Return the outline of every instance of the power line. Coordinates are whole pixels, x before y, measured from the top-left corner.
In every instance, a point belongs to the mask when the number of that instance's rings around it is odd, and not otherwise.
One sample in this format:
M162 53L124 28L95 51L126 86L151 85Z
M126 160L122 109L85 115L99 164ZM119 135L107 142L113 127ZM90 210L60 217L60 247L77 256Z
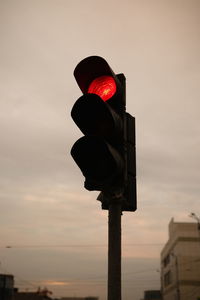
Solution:
M131 272L127 272L123 273L123 277L125 275L129 275L133 274L133 278L131 279L127 279L123 278L122 280L123 284L127 285L128 284L138 284L154 282L157 283L158 281L157 279L151 278L138 278L136 277L138 274L152 272L157 270L155 269L148 269L144 270L145 269ZM81 278L65 279L61 281L63 281L72 282L75 286L77 285L86 284L86 283L90 285L102 285L106 284L107 279L106 275L100 276L92 276L94 275L85 278ZM24 279L20 276L17 274L13 274L15 278L16 278L18 282L17 285L20 286L31 286L32 288L36 288L43 283L48 286L48 282L44 282L47 280L30 280ZM1 269L5 271L8 275L12 273L10 272L1 266ZM55 277L54 280L56 280Z
M83 245L77 244L70 244L66 245L12 245L0 246L0 248L6 249L19 248L83 248L98 247L96 248L104 247L108 247L108 245L106 244L87 244ZM163 243L133 243L131 244L125 244L122 246L127 247L133 247L142 246L146 247L151 246L162 246L165 244Z

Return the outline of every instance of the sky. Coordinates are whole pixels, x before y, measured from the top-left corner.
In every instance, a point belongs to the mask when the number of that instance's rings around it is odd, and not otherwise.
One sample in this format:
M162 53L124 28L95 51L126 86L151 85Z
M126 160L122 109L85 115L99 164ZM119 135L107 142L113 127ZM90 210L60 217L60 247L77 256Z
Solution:
M122 219L122 294L124 300L137 300L143 297L144 290L160 288L160 252L168 237L168 224L173 216L175 221L188 222L196 222L187 216L192 212L200 215L199 203L200 157L200 83L200 2L196 0L101 0L0 0L0 135L1 139L0 160L0 273L12 273L15 277L15 285L22 290L35 290L39 287L46 287L53 292L53 297L76 296L99 296L99 300L106 300L107 260L107 211L101 210L100 203L96 199L99 192L89 192L83 188L84 178L70 155L71 147L82 134L73 121L70 114L73 104L82 95L73 75L74 68L81 60L90 55L99 55L106 59L116 74L125 73L127 85L127 111L136 118L136 133L138 208L136 212L124 212Z

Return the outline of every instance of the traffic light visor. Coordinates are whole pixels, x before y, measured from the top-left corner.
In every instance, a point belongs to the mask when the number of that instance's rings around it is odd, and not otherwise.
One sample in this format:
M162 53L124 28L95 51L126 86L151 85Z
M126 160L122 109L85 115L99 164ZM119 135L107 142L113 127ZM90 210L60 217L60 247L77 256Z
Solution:
M123 159L119 153L110 145L100 138L92 136L85 136L76 141L71 150L71 154L73 158L81 170L84 176L94 182L99 182L99 186L105 186L105 184L109 186L112 182L113 178L122 173L124 163Z
M106 60L101 57L97 56L91 56L86 58L79 62L74 71L74 75L79 87L84 94L89 93L93 93L98 95L105 101L111 98L116 92L117 88L120 84L119 80L106 61ZM103 95L103 99L101 96L103 91ZM107 93L109 96L105 96Z
M110 108L108 104L101 99L98 95L94 94L85 94L78 99L75 103L71 111L71 115L74 121L80 129L85 135L95 135L100 136L110 141L116 138L119 139L121 138L123 130L123 124L121 119L115 112L115 111Z

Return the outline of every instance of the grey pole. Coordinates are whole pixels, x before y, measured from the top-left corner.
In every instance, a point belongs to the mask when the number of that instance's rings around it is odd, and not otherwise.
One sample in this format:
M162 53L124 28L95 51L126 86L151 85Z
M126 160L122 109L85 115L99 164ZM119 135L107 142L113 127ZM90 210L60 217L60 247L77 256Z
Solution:
M110 204L109 206L108 225L108 295L107 300L121 300L121 218L122 212L120 203L115 203L117 204Z
M200 233L200 218L194 213L192 213L188 216L196 220L197 222L197 228Z

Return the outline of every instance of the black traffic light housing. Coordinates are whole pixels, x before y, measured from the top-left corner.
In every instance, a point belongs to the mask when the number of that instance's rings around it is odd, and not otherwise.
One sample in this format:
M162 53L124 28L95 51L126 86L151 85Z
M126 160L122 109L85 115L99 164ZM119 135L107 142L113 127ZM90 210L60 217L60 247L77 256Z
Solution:
M74 70L74 75L79 86L83 94L76 102L73 107L71 114L73 119L84 135L72 147L71 154L77 164L81 170L85 178L85 188L89 190L97 190L101 192L97 199L101 201L103 209L108 209L111 202L120 202L122 206L122 210L132 211L136 211L136 185L135 140L135 120L130 114L126 113L126 107L125 76L121 74L116 75L105 60L98 56L90 56L81 61Z

